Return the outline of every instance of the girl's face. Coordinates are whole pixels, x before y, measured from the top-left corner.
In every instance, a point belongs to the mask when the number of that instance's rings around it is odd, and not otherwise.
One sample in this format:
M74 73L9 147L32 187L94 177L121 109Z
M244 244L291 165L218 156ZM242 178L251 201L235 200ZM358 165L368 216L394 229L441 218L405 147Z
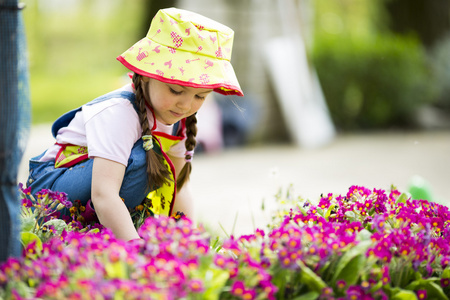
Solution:
M144 93L153 108L156 119L166 125L170 125L197 112L201 107L207 95L213 91L212 89L194 88L174 84L170 84L154 79L142 76Z

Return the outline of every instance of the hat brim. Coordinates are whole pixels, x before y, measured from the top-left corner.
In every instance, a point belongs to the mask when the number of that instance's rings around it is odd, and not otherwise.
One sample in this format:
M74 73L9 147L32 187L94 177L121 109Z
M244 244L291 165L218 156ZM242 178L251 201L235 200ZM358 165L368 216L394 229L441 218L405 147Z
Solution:
M231 63L227 60L181 50L158 44L154 41L147 38L143 38L117 58L126 68L138 74L171 84L175 84L197 88L203 88L212 89L216 92L225 95L232 95L243 96L243 94Z

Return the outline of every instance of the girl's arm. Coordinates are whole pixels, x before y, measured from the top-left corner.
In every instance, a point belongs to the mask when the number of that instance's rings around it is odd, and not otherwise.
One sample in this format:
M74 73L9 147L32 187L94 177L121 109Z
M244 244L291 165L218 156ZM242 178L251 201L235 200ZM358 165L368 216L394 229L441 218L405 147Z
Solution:
M139 236L134 226L128 210L126 206L120 197L119 193L125 172L125 166L119 163L98 157L95 157L93 162L92 179L92 188L91 195L95 210L101 224L106 227L112 230L116 238L126 240L138 239Z
M174 205L173 212L179 211L184 213L190 220L195 221L195 214L193 202L193 199L190 188L189 179L184 184L181 190L178 191L176 195L176 200ZM176 173L177 177L185 164L185 159L183 158L169 156L175 168Z

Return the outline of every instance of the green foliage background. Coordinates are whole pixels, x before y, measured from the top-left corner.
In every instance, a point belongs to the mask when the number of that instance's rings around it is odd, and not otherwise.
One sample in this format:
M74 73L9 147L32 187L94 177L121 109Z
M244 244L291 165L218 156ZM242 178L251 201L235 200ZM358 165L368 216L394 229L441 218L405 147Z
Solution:
M421 106L434 101L435 81L427 63L427 55L422 46L414 36L395 36L388 31L389 20L383 5L387 0L315 0L310 2L314 8L313 29L307 43L310 56L318 74L333 119L337 127L344 130L390 128L394 126L405 127L414 125L414 111ZM26 7L24 14L29 51L32 116L32 123L51 122L63 113L124 84L127 70L115 59L142 36L148 16L145 12L146 0L69 0L65 1L47 0L24 0Z
M431 73L427 67L424 51L415 39L388 35L387 36L356 40L349 38L343 38L336 40L322 38L316 45L314 53L314 60L327 102L335 123L339 128L348 130L365 129L385 129L393 127L400 128L413 127L417 124L414 116L417 109L423 105L432 102L435 89L430 83Z
M26 7L23 12L25 22L29 53L30 71L30 85L33 123L51 122L61 114L111 90L120 87L126 70L115 58L140 38L129 33L139 33L142 0L91 1L87 0L70 1L24 0Z
M383 8L383 0L374 1L366 0L357 1L345 0L335 1L315 0L316 10L314 40L313 47L310 51L313 63L317 71L334 123L339 129L347 130L402 128L410 128L416 126L415 114L418 108L435 100L437 88L428 61L428 57L424 47L414 35L405 36L395 35L387 30L389 20Z

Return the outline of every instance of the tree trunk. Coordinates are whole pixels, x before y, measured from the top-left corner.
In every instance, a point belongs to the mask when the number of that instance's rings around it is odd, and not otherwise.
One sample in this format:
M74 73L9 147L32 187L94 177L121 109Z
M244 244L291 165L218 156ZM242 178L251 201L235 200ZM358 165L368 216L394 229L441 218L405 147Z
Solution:
M386 8L390 17L391 29L395 32L406 34L413 32L417 35L424 45L428 48L432 47L435 43L449 33L450 33L450 0L393 0L389 1L386 1Z

